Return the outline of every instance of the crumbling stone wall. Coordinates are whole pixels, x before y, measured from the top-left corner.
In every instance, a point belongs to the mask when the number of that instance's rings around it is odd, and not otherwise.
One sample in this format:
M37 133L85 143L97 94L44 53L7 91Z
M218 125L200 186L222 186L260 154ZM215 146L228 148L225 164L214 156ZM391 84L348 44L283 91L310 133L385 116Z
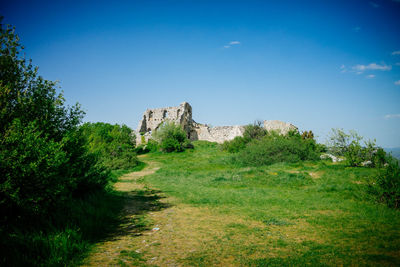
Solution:
M244 130L244 126L226 126L208 127L207 125L199 124L195 124L194 127L193 131L197 133L193 134L193 135L197 135L197 139L195 140L203 140L213 142L222 143L225 141L234 139L237 136L243 136Z
M291 130L298 131L298 128L295 126L289 123L284 122L276 120L265 120L263 124L264 124L264 128L268 131L275 130L273 131L277 131L284 135L291 131Z
M156 131L164 122L169 121L181 125L187 134L189 139L193 141L198 140L204 140L212 142L222 143L225 141L234 139L237 136L243 136L245 128L244 126L224 126L210 127L205 124L196 123L192 118L192 108L189 103L184 102L177 107L168 107L164 108L148 109L145 111L136 131L136 141L138 145L143 141L147 142L150 137L151 139L152 132ZM291 130L297 130L297 127L289 123L275 120L271 120L269 121L264 121L264 128L268 130L273 130L278 131L282 134L286 134Z
M151 136L152 132L156 131L162 124L167 121L174 122L175 124L182 125L184 130L188 133L190 133L192 126L192 109L188 102L183 102L177 107L168 107L164 108L148 109L145 111L136 131L136 141L139 145L142 141L142 136L144 136L146 143Z

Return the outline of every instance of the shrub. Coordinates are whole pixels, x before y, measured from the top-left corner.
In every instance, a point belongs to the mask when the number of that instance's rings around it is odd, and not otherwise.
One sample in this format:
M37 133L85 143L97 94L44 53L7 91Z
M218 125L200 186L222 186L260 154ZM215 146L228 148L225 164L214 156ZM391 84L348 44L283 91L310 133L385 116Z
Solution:
M143 143L139 145L135 148L135 152L138 154L145 154L151 152L157 152L159 148L159 146L158 142L152 139L149 139L147 143Z
M370 141L364 142L364 147L359 143L364 139L354 131L350 131L347 135L343 130L337 129L332 129L332 133L330 139L328 151L336 155L345 156L348 165L355 167L364 165L370 167L382 167L385 163L386 153L383 149L376 146L375 141Z
M242 150L234 157L234 161L242 165L259 166L264 165L268 165L279 162L297 162L303 160L319 160L319 152L315 140L311 139L303 140L299 134L292 133L289 135L280 135L274 131L270 132L264 137L260 139L256 139L247 144L246 147Z
M304 139L314 139L314 135L312 131L310 130L311 131L306 131L302 132L301 136L303 140Z
M227 151L231 153L235 153L245 148L246 144L255 139L259 139L267 135L267 130L262 127L262 122L260 121L256 121L252 124L248 124L250 125L245 126L245 130L243 134L243 137L239 136L238 136L233 139L229 141L225 141L221 146L221 150Z
M159 147L159 146L158 142L152 139L149 139L146 145L146 147L149 151L150 152L157 152Z
M259 139L267 135L267 131L263 126L262 127L263 123L262 121L255 121L252 125L250 124L246 126L245 125L245 130L243 136L245 140L249 141L255 139Z
M234 140L226 141L221 145L221 149L228 152L233 153L239 152L240 150L244 149L246 145L249 142L244 137L238 136L233 139Z
M154 133L154 137L158 142L161 150L167 152L181 152L185 150L185 146L188 146L189 142L186 134L184 130L178 125L176 125L172 122L167 122L162 124L160 128Z
M134 151L136 152L137 155L139 155L145 154L151 151L147 148L146 144L141 144L137 146L136 147Z
M358 140L353 140L350 144L346 149L346 151L344 154L349 165L352 166L360 166L363 161L364 163L365 159L364 152L365 152L359 143Z
M381 171L376 180L375 184L370 185L370 190L378 196L379 201L386 203L389 207L396 208L400 208L400 169L398 160L393 158L392 156L388 156L386 160L388 165Z
M135 167L138 163L137 157L135 151L135 137L132 133L132 129L131 129L125 125L110 125L112 124L97 122L99 123L86 123L81 126L84 135L88 141L89 151L98 155L100 161L108 168L112 170L119 169L125 169Z
M365 143L365 146L361 146L358 141L353 141L349 146L345 154L346 160L349 165L353 167L361 166L370 167L375 167L382 168L386 162L386 152L381 148L376 147L375 141L369 141Z

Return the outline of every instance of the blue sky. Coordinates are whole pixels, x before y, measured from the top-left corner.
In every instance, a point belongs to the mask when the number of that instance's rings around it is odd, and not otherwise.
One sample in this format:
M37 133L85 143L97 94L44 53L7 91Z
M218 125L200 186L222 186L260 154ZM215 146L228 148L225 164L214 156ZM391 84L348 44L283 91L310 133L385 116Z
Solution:
M4 16L3 23L14 25L24 46L27 57L32 59L43 77L50 80L58 80L69 104L80 103L87 114L84 121L126 124L134 129L146 108L175 106L186 100L192 105L195 121L215 125L251 124L256 119L274 119L291 122L302 130L313 130L322 142L332 128L354 129L366 138L376 139L378 144L385 147L400 147L400 1L386 0L362 1L59 1L0 1L0 14Z

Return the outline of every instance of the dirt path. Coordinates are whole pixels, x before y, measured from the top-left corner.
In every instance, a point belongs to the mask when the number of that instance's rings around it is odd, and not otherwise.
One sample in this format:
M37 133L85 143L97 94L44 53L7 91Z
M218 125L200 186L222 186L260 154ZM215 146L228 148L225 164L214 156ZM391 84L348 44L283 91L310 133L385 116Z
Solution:
M143 182L142 178L153 173L159 169L159 163L147 160L145 156L140 159L148 164L142 171L130 173L122 177L115 185L115 189L126 195L127 200L124 208L122 222L116 232L109 238L97 244L90 254L83 262L83 266L191 266L195 265L232 266L237 265L230 252L225 251L221 244L229 241L224 234L228 224L248 225L255 227L263 227L257 223L251 223L242 218L226 215L222 216L209 208L203 207L196 207L181 203L170 197L165 196L161 191L148 188ZM237 236L237 243L247 242L248 236ZM215 260L208 262L206 258Z
M159 192L148 188L140 181L144 176L152 174L159 169L157 163L144 161L148 164L143 170L127 174L121 177L118 182L114 185L115 189L125 195L126 201L122 214L121 223L115 233L104 241L97 244L90 254L83 262L83 266L105 266L136 265L136 262L132 262L132 258L136 261L143 262L140 254L132 250L137 242L138 237L145 234L151 234L152 230L147 228L146 214L166 208L169 205L161 201L162 196ZM124 258L131 258L129 261Z

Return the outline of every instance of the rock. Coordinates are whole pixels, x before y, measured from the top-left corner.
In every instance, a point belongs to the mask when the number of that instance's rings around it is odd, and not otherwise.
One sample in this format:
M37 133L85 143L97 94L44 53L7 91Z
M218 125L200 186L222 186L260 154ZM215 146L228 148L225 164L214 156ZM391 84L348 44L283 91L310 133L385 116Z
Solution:
M331 154L325 153L323 154L321 154L320 158L322 159L326 159L330 158L334 163L343 161L345 159L337 157Z
M368 160L369 161L365 161L361 163L361 166L368 167L372 166L373 162L372 164L372 161Z

